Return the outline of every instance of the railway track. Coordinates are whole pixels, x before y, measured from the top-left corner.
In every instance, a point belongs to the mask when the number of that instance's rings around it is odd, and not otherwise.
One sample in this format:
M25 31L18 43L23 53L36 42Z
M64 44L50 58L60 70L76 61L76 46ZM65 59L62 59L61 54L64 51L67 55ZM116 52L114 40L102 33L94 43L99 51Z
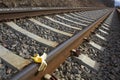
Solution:
M0 48L1 64L3 68L4 69L0 71L3 71L2 75L1 75L3 79L20 80L30 80L34 79L35 80L40 79L46 74L50 74L62 63L63 63L66 58L70 56L70 52L72 49L76 49L84 40L84 38L87 38L90 34L92 32L109 16L112 11L112 9L107 9L93 8L74 8L70 9L66 8L59 8L48 9L44 8L42 9L36 8L28 9L28 11L24 11L28 8L20 10L16 8L15 10L13 9L1 9L2 12L0 14L1 18L0 19L1 20L0 27ZM37 70L38 70L39 64L33 63L32 59L31 61L31 56L34 56L35 53L39 53L37 54L42 55L46 52L47 58L45 61L47 62L47 68L43 71L36 74ZM6 76L2 76L4 75L6 75ZM85 12L80 12L83 11Z
M100 27L96 29L94 33L92 33L88 39L89 40L84 41L77 49L77 52L81 54L77 57L71 56L68 58L66 60L63 64L61 64L59 68L55 70L55 71L52 75L56 76L58 79L63 80L95 80L119 80L120 78L118 72L119 74L120 67L119 63L120 59L119 54L119 42L120 40L119 35L120 30L119 29L120 26L118 25L120 24L119 19L119 13L116 12L118 11L115 11L99 26Z

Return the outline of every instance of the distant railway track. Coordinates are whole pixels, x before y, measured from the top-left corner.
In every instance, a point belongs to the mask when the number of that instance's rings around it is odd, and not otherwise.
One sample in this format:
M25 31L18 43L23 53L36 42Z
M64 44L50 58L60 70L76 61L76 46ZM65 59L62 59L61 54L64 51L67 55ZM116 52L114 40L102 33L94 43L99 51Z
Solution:
M22 9L18 8L4 9L0 9L0 18L1 23L0 28L0 38L1 36L0 44L1 58L4 62L13 67L17 70L17 74L12 76L11 80L36 80L40 79L46 74L50 74L62 63L63 63L66 58L70 56L70 52L72 49L76 49L84 40L86 38L109 16L112 11L112 9L96 8L91 8L84 7L80 8L39 8L28 8ZM41 56L43 52L47 52L47 57L46 61L48 65L45 71L37 73L36 75L37 69L38 71L39 64L34 63L29 60L31 55L32 57L34 53L39 53ZM90 11L92 12L86 12L85 14L91 16L81 16L85 13L81 13L81 11ZM16 61L20 63L12 62ZM87 13L91 13L92 14L87 14ZM5 54L3 56L2 52L3 53ZM87 18L91 17L91 19ZM96 10L98 10L98 11L94 11ZM15 54L12 53L17 53Z

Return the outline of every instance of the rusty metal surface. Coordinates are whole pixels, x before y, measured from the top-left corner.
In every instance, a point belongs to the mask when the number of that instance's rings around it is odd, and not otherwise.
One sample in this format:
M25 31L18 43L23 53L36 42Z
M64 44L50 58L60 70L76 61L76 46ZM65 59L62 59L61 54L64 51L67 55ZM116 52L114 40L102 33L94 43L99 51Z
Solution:
M103 7L85 7L71 8L64 7L54 8L55 7L51 8L44 8L39 7L35 8L6 8L0 9L0 21L9 20L10 19L23 18L36 16L40 15L38 16L43 15L53 14L60 13L70 12L79 11L85 11L92 10L103 9Z
M84 30L80 32L76 35L71 38L59 46L51 52L49 54L46 61L47 61L48 65L46 70L43 72L36 73L38 68L38 65L33 63L33 64L30 65L16 75L14 76L13 77L11 80L39 80L46 74L50 74L58 67L59 67L60 64L64 62L66 58L70 56L70 52L72 49L76 49L84 40L84 38L89 36L91 33L92 32L98 27L99 24L100 26L101 22L102 22L109 16L112 11L112 10L106 14L102 17L98 19L98 20L88 27L84 29Z

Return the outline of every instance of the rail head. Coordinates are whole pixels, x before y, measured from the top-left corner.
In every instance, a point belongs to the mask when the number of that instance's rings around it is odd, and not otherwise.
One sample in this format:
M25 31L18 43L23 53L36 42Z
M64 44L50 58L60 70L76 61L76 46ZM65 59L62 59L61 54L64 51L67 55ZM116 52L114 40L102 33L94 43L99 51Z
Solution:
M13 76L11 80L36 80L40 79L46 74L50 74L58 67L59 67L60 64L63 63L66 58L70 56L70 52L72 49L76 49L84 40L84 37L88 37L92 31L94 31L101 23L102 22L108 17L113 10L109 10L111 11L107 13L102 17L98 19L98 20L88 27L82 31L80 32L76 35L71 38L59 46L51 52L49 54L46 60L48 64L48 65L45 71L44 72L40 72L36 74L38 67L38 65L33 63L28 66L29 67L24 68L24 70L23 70L14 76Z
M27 12L40 11L46 11L59 10L75 10L88 9L102 9L105 7L27 7L25 8L1 8L0 10L0 14L3 13L16 13L21 12L19 13L23 12Z
M103 7L53 7L49 8L45 7L33 7L29 8L6 8L0 9L0 21L3 21L13 19L23 18L37 16L43 15L54 14L63 13L68 12L81 11L85 11L94 10L103 9Z

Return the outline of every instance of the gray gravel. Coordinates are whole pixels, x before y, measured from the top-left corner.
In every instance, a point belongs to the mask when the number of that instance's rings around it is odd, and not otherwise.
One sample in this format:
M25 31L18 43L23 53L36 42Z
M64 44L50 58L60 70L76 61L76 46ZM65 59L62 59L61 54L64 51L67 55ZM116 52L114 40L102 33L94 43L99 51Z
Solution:
M51 48L44 45L26 36L21 33L18 32L6 25L2 24L0 24L0 44L4 46L6 48L25 58L27 58L30 56L28 55L33 55L35 53L39 53L40 54L45 51L45 52L49 52L51 49Z
M62 19L56 16L49 16L52 18L61 22L72 26L75 27L81 28L81 26L83 30L86 26L82 26L78 24L73 23Z
M118 19L118 15L117 17L116 12L115 12L104 22L108 24L109 22L110 28L110 34L106 37L107 39L107 43L104 41L99 41L102 39L97 38L94 34L89 38L96 42L97 42L97 40L100 45L102 44L106 44L104 45L105 49L104 51L100 51L97 49L93 47L87 42L82 43L78 49L80 49L81 53L84 54L88 55L90 58L98 62L99 64L100 62L100 68L98 72L96 73L92 71L86 67L82 66L84 65L79 65L75 62L72 59L72 57L67 59L63 64L62 63L58 69L56 69L56 71L52 74L54 75L60 79L61 80L120 80L120 51L119 46L120 48L120 36L119 38L120 34L119 35L120 31L120 23ZM95 32L98 34L98 31ZM100 35L103 36L103 34Z
M109 18L106 22L110 24L111 29L110 30L110 36L109 34L107 38L108 42L107 45L104 47L106 48L101 54L100 59L101 57L101 63L100 61L101 67L98 74L96 76L92 77L92 79L103 80L120 80L120 62L119 64L120 58L120 53L119 55L120 51L119 49L120 45L120 42L119 44L120 40L120 36L119 38L120 34L119 35L120 31L120 27L119 29L120 25L119 27L120 23L118 17L116 14L116 11L115 13L111 15L111 17L112 19ZM113 17L115 18L112 18Z
M81 68L78 64L73 62L72 59L73 58L69 58L61 65L60 66L57 70L56 68L56 71L52 74L61 80L80 80L78 79L82 76L79 74L83 73L80 71ZM79 69L79 70L78 71L78 69ZM62 70L62 71L61 72L61 70Z
M97 30L96 29L96 33L103 36L103 37L107 37L108 35L102 33L101 31ZM100 29L100 28L99 27L99 29Z
M32 54L39 53L41 56L43 52L46 52L47 53L52 50L52 48L44 45L24 35L18 32L6 25L1 23L0 26L0 45L4 46L6 48L16 54L24 58L29 59L30 59L31 55L32 56L34 55ZM3 62L2 62L0 58L0 80L10 80L7 78L9 78L17 72L18 71L14 69L14 70L8 66Z
M87 18L91 20L92 18L92 20L96 20L102 16L107 12L110 11L108 9L105 9L101 10L95 10L91 11L79 12L79 15Z
M99 38L95 35L92 35L90 38L90 40L101 46L104 46L102 47L106 46L109 41L105 41Z
M15 70L9 67L0 59L0 80L10 80L7 78L9 78L18 71L16 70Z
M84 20L91 22L92 22L96 21L85 16L79 15L78 13L74 13L74 16L73 14L70 14L70 16L77 17L75 15L80 16L78 17L77 18ZM82 12L81 11L81 13L82 13Z
M47 25L49 25L49 26L62 31L69 33L74 34L78 32L80 31L70 28L69 28L60 24L58 24L54 22L53 22L50 20L46 19L43 17L37 17L34 19L36 19L41 22Z
M54 48L49 47L34 40L18 32L6 25L2 23L0 25L0 44L9 50L22 57L25 58L29 59L34 53L39 53L40 55L44 52L48 53L49 52ZM97 78L99 78L98 75L97 75L86 67L82 65L78 65L78 63L73 61L72 58L68 58L63 65L62 65L57 69L56 69L55 73L52 74L56 76L62 80L87 80ZM90 44L85 43L80 47L79 48L83 54L87 54L90 58L99 62L104 66L102 69L99 74L100 74L100 78L102 79L104 78L101 78L102 73L106 74L110 72L105 73L101 71L104 71L104 67L107 67L105 63L106 61L108 62L107 65L109 65L110 64L110 69L114 69L113 70L111 73L114 71L115 71L113 74L119 74L117 71L119 71L119 68L115 68L111 67L112 66L118 67L119 65L118 64L119 58L114 58L114 57L119 57L120 56L116 56L119 52L119 47L120 46L115 44L111 41L110 43L108 41L108 44L113 43L115 48L115 49L117 51L115 56L114 54L112 59L111 58L107 52L114 52L114 50L108 49L114 46L104 45L107 47L108 51L106 50L105 49L104 54L99 54L102 52L98 50L89 45ZM52 41L56 41L60 43L64 42L66 40L70 38L61 34L56 33L33 23L32 22L27 20L28 19L19 19L21 20L16 20L17 25L18 25L24 29L25 29L35 34L44 38ZM18 71L16 71L9 67L0 59L0 80L9 80L10 77ZM57 29L65 31L71 33L76 33L78 32L74 30L69 28L65 28L64 26L56 24L52 24L52 22L43 18L39 18L40 21L51 26L52 26ZM51 16L53 17L61 21L61 22L65 22L65 23L75 27L82 27L79 25L77 25L73 23L57 18L55 16ZM110 30L118 34L119 29L117 32L115 28L115 32L114 30ZM120 36L120 35L113 35L114 38L119 39L119 37L116 38L116 36ZM93 14L87 17L92 17L94 12L94 11L90 13ZM115 65L109 63L109 59L111 59L110 61L113 63L116 63L114 64ZM110 21L110 19L105 22L107 23L111 22ZM115 76L110 74L112 77L113 79L114 77ZM104 14L102 12L99 17ZM94 41L95 41L99 40L95 38ZM105 60L103 59L104 55L106 59ZM94 38L94 36L89 37L92 38ZM102 43L100 40L98 43ZM118 43L119 43L120 41L116 42L115 43ZM109 39L111 40L111 37L107 39ZM100 13L102 10L98 12ZM84 15L88 15L87 13ZM118 75L115 77L119 77ZM84 28L86 27L81 26ZM105 70L106 71L108 69L105 69ZM115 60L115 61L112 60L116 59ZM83 12L82 14L84 14ZM109 69L108 70L109 72Z
M24 29L25 29L43 38L48 40L55 41L59 43L61 43L69 39L70 37L57 33L45 28L33 23L33 22L30 21L26 19L21 19L23 20L17 20L16 24L18 25Z
M90 24L77 20L67 16L63 14L59 15L62 16L66 18L67 19L74 20L72 21L78 22L83 24L87 24L89 27ZM69 14L68 13L68 15L69 15Z
M82 14L83 17L87 17L88 19L92 19L96 20L102 16L107 12L109 11L106 9L104 10L99 10L91 11L79 12L81 16ZM76 27L81 27L81 25L76 24L65 20L58 18L60 17L54 16L49 16L52 17L54 19L55 19L66 24ZM64 18L70 19L75 21L77 21L73 19L66 16L62 14L59 15L66 17ZM86 26L82 26L83 30ZM70 15L74 17L73 15L69 14ZM90 25L89 23L88 25Z

